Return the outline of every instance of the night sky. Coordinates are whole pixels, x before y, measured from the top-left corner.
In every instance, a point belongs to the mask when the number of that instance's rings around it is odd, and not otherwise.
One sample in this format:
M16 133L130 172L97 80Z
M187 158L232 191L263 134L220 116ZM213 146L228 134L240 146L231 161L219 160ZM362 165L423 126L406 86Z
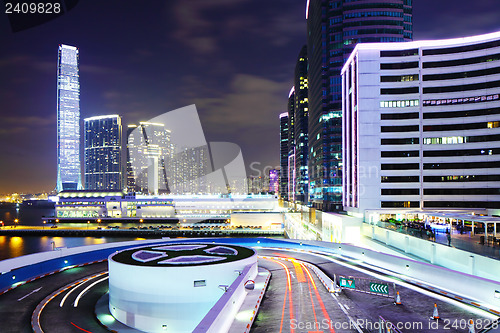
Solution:
M58 45L62 43L79 47L80 53L81 119L96 115L117 114L124 116L124 124L147 120L168 111L195 103L208 141L228 141L240 145L247 167L253 162L262 167L279 166L279 113L286 111L288 94L293 83L293 73L298 53L306 41L305 0L83 0L72 10L57 19L29 30L13 33L3 9L0 17L0 193L51 191L56 185L56 74ZM500 6L498 0L414 0L414 40L460 37L500 30ZM250 167L248 175L258 175Z

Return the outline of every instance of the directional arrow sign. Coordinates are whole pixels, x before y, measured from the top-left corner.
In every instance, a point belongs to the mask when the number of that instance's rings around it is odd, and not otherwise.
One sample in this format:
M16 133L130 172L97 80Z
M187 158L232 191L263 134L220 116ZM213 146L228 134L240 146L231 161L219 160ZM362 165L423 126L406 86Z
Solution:
M37 289L36 289L24 296L18 299L17 301L20 301L33 294L41 290L43 288L41 287Z
M349 279L342 277L339 278L340 286L340 287L347 288L355 289L355 280L353 279Z
M386 294L386 296L389 292L389 288L388 284L374 283L370 283L370 291L375 293Z

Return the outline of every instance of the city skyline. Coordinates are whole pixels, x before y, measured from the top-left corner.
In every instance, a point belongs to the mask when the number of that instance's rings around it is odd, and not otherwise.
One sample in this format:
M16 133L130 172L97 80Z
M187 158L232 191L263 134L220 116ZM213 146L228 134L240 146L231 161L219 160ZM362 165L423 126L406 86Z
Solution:
M67 14L51 22L20 33L10 33L5 15L0 21L0 28L6 32L0 38L5 47L0 56L2 118L6 127L0 132L0 141L9 143L0 147L0 193L52 191L56 182L56 134L55 99L56 65L54 54L58 44L76 45L80 50L81 118L117 113L124 116L124 124L136 122L177 107L196 103L209 140L234 141L242 147L246 165L257 161L261 167L279 165L278 115L286 110L288 92L292 84L297 52L306 41L305 0L292 4L280 0L274 3L219 0L208 5L200 2L152 2L138 14L133 3L125 3L118 12L114 9L118 2L104 4L97 14L91 4L81 3ZM464 1L420 1L414 4L414 40L457 37L497 31L499 27L495 20L499 10L493 1L477 1L473 9ZM104 29L110 21L118 24L112 29ZM92 26L85 25L91 12L93 19ZM112 38L118 34L129 37Z

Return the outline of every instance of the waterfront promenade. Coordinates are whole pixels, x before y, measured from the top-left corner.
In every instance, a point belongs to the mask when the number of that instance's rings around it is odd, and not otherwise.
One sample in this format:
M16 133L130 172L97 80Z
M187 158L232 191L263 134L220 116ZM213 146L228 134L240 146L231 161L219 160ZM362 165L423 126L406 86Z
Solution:
M254 237L260 236L269 237L284 237L284 230L274 230L246 227L222 227L218 226L202 227L170 227L166 228L154 227L123 227L115 226L111 227L79 226L60 226L56 228L33 226L8 226L0 228L0 235L9 236L48 236L103 237L139 237L150 238L173 237Z

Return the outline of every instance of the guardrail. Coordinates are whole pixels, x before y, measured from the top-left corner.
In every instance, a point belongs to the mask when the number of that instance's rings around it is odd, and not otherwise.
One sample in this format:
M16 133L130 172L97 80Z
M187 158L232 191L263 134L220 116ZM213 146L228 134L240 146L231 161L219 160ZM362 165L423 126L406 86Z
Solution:
M238 236L284 236L284 230L241 229L233 229L225 230L211 229L188 230L184 229L176 230L169 230L162 229L158 230L150 229L145 230L115 229L103 229L99 230L93 229L88 230L84 229L48 229L0 229L0 235L13 236L55 236L78 237L88 236L93 237L146 237L150 238L169 237L215 237Z

